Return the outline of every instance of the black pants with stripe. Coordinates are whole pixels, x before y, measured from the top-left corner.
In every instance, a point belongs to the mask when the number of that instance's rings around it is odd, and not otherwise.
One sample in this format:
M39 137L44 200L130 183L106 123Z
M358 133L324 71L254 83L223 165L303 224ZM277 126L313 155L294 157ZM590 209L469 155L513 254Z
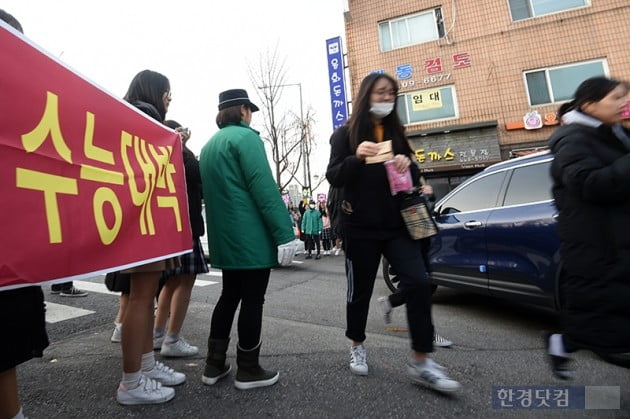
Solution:
M386 257L391 265L397 272L406 308L408 325L411 341L411 348L417 352L427 353L433 351L433 327L431 313L431 285L426 273L422 255L421 242L412 240L405 234L398 237L386 240L345 237L346 273L348 283L346 312L347 316L347 324L346 337L357 342L362 342L366 339L365 331L371 298L380 261L382 254Z

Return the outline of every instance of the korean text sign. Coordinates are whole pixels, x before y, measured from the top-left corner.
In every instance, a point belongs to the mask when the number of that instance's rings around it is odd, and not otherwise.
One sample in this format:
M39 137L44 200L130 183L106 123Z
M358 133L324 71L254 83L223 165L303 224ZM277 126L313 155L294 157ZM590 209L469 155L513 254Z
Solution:
M108 271L129 267L178 255L189 250L192 244L180 137L124 102L110 95L67 68L5 25L0 24L0 168L0 232L0 288L11 288L50 281L79 279Z
M348 110L346 101L345 84L344 70L341 37L327 39L326 43L331 103L333 129L336 129L345 123L348 117Z

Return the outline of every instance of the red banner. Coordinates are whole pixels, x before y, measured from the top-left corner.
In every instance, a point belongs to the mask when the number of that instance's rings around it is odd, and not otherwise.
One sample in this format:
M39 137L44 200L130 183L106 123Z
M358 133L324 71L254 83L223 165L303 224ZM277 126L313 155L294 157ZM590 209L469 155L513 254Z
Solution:
M0 288L14 288L27 284L87 278L93 275L179 255L191 249L192 240L189 221L181 143L177 134L157 123L125 102L110 95L75 73L8 27L0 24L0 267Z

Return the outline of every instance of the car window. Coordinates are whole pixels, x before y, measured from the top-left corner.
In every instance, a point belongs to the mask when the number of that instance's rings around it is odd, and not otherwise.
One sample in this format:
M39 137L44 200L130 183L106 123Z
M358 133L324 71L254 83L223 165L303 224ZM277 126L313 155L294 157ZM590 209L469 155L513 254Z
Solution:
M441 205L441 214L463 212L496 207L497 199L503 180L505 176L505 172L500 172L477 179L466 185L457 192Z
M550 170L551 161L544 162L517 168L514 170L507 189L504 205L514 205L549 200L553 199L551 191L552 181Z

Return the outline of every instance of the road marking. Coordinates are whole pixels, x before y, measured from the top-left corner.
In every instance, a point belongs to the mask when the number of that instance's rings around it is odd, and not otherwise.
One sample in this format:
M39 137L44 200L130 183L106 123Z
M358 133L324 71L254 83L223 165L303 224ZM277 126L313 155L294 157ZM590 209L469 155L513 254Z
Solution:
M87 281L78 281L74 284L77 288L88 291L93 292L105 294L116 295L116 296L120 295L120 292L113 292L108 290L104 283L100 283Z
M75 284L77 288L92 292L100 293L103 294L116 295L116 296L120 295L120 292L115 292L108 290L104 283L85 281L79 281ZM216 284L219 282L206 280L196 279L194 286L204 287L210 285Z
M216 281L212 281L206 280L196 279L194 285L194 286L198 286L200 287L217 284L219 283Z
M222 272L214 271L210 271L210 272L202 274L202 275L211 276L222 277Z
M45 315L47 323L56 323L62 321L95 313L94 311L58 304L46 301L46 313Z

